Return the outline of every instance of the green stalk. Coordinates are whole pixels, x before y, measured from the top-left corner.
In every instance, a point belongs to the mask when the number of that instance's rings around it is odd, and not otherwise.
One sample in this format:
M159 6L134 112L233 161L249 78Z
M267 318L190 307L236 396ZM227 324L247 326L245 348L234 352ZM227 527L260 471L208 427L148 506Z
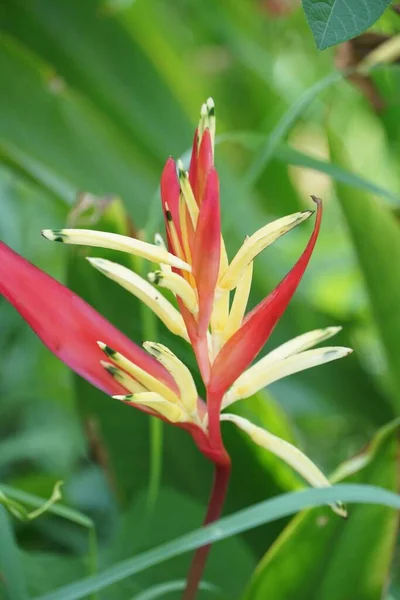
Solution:
M150 438L150 470L147 497L147 509L150 514L153 510L160 492L162 472L163 423L162 420L155 418L149 418ZM153 312L144 304L140 303L143 340L150 341L157 340L157 320ZM136 269L145 279L147 274L145 262L138 257L134 257Z

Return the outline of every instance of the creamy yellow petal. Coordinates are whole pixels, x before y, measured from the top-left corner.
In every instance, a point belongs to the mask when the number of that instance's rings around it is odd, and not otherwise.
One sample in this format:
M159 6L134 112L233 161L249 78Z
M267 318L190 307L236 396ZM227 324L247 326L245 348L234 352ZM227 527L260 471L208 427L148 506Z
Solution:
M186 328L182 316L174 306L155 288L148 282L136 273L121 265L105 259L88 257L88 261L96 268L108 277L119 284L137 297L149 307L155 313L171 332L188 340Z
M214 304L211 319L211 329L220 338L223 330L225 329L229 313L229 301L230 297L229 290L220 289L217 284L214 297ZM221 234L221 251L220 258L219 279L226 270L228 266L228 259L224 240ZM216 351L218 354L219 348Z
M311 331L296 337L281 345L269 353L265 358L268 356L268 362L275 362L282 359L297 353L305 351L330 338L341 331L342 327L339 326L335 327L328 327L323 329L319 329Z
M191 250L189 241L188 222L189 218L187 208L184 197L182 193L180 193L179 198L179 221L180 225L184 256L185 259L190 265L192 261Z
M268 355L260 360L242 374L232 386L225 396L223 403L224 408L230 405L237 400L249 397L261 389L274 382L295 373L342 358L348 355L353 351L349 348L343 347L325 347L306 351L293 355L279 361L271 363L268 359Z
M176 273L168 273L161 271L157 271L148 274L148 278L150 282L170 290L181 298L185 305L192 314L196 315L198 311L198 304L196 295L193 289L185 279Z
M57 241L69 244L81 245L113 249L129 253L157 263L161 262L187 271L191 270L190 265L178 257L168 252L165 248L123 235L99 231L80 229L60 229L58 230L43 230L42 235L47 239L51 241Z
M253 268L253 262L250 262L245 269L241 277L237 286L228 319L223 334L223 340L226 341L238 330L242 323L245 314L251 287Z
M178 160L177 162L178 172L178 177L181 190L183 198L187 207L194 229L196 228L199 212L199 208L194 197L193 191L190 184L188 174L185 170L182 161Z
M184 255L184 252L180 242L179 238L173 218L168 203L165 203L166 222L166 226L168 230L170 238L172 248L177 256L183 259Z
M145 392L124 396L113 396L113 398L124 401L130 402L150 408L173 423L184 422L188 419L184 412L179 406L168 401L159 394L152 392Z
M197 414L197 401L198 395L195 383L189 370L184 363L165 346L159 343L153 342L144 342L143 347L163 365L170 373L174 379L180 391L180 400L188 414L192 416Z
M106 361L100 361L102 365L113 378L130 392L133 393L140 393L148 390L144 386L130 376L124 371L113 364Z
M104 343L99 341L98 344L101 349L112 362L129 375L130 375L145 388L150 391L159 394L168 401L174 403L179 403L179 398L169 387L133 363L127 358Z
M330 487L331 485L329 481L316 465L304 454L297 448L285 440L274 435L262 428L255 425L246 419L233 414L221 414L221 420L233 422L242 430L247 433L254 442L261 447L273 453L285 462L303 477L308 483L314 487ZM347 517L347 513L342 503L336 503L330 506L337 514L343 517Z
M264 249L275 241L280 237L308 218L312 213L312 211L306 211L293 214L274 221L265 226L246 239L244 243L235 256L218 283L219 288L230 290L236 287L244 271L249 263Z

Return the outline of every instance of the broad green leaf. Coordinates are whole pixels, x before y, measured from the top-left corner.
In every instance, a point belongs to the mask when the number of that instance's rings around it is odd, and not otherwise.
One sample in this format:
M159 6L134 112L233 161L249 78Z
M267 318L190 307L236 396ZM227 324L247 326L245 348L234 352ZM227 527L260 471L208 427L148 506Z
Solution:
M77 600L83 598L88 594L105 588L132 575L171 558L207 544L216 542L237 534L295 513L305 508L313 506L322 506L337 501L349 503L376 504L393 508L400 510L400 496L384 489L369 485L352 484L334 485L329 488L311 489L282 495L255 505L221 519L215 523L194 531L135 557L125 560L95 576L74 583L45 596L40 597L40 600Z
M89 442L96 457L100 458L98 452L104 452L107 477L111 487L114 487L118 497L125 500L133 491L137 492L147 485L149 476L149 417L140 411L116 401L98 390L78 376L74 376L77 406L87 429ZM143 338L140 303L130 294L100 274L84 258L88 256L106 257L131 268L135 266L132 257L120 252L78 246L67 248L55 244L50 246L50 251L58 253L67 253L69 261L67 284L126 334L139 343ZM84 204L77 204L70 218L73 226L97 229L127 235L131 226L122 201L115 199L102 199L88 197L93 206L83 210Z
M327 509L320 508L305 512L294 519L269 550L257 568L244 597L247 600L262 600L269 594L276 600L287 600L295 597L301 600L348 600L357 589L357 600L377 600L382 597L393 556L398 516L394 510L379 506L358 505L350 507L348 521L332 518ZM378 432L369 447L361 454L340 466L334 479L350 483L366 483L380 486L393 491L398 491L397 470L397 458L399 450L399 422L395 421Z
M147 506L146 491L138 495L130 507L120 518L117 530L117 534L109 545L103 558L103 564L112 565L176 538L192 528L194 523L201 524L204 508L200 501L183 493L166 488L162 488L156 503L150 512ZM237 539L227 540L215 547L210 555L203 579L211 583L228 597L234 597L235 593L243 590L255 565L255 558L247 544L239 536ZM109 588L108 592L112 599L127 598L154 585L173 579L185 578L191 558L188 554L171 558L167 563L159 565ZM204 593L204 598L211 597L213 595Z
M47 64L51 64L58 77L96 106L103 122L112 121L120 136L136 148L136 153L140 147L142 167L154 161L154 152L162 162L171 153L176 153L190 131L187 118L176 101L170 88L163 80L154 64L153 56L148 57L142 47L143 30L149 31L146 20L153 17L156 7L149 9L133 6L121 20L97 0L86 0L84 5L78 0L59 1L56 11L51 0L33 0L29 10L23 1L7 1L7 9L3 23L4 30ZM122 193L119 189L108 189L109 193ZM132 36L135 29L140 27L140 32ZM155 38L153 45L163 43ZM126 202L129 196L123 195ZM137 24L130 24L135 19Z
M70 406L67 369L55 358L49 352L33 334L18 314L4 299L0 297L0 351L1 355L0 368L0 385L1 401L0 410L4 410L9 406L14 408L39 401L43 404L43 399ZM49 193L33 182L13 173L8 167L0 166L0 239L41 268L52 273L54 277L63 279L63 258L49 251L40 235L40 230L43 226L43 221L57 222L65 218L66 208L53 194ZM46 378L38 377L39 372L46 373Z
M391 386L390 390L393 404L398 411L400 407L400 355L399 350L400 328L400 266L395 257L400 256L400 229L395 217L389 210L367 194L355 189L351 190L345 185L337 183L337 196L347 222L365 282L375 321L382 341L386 356ZM339 165L348 165L350 161L342 144L334 133L330 131L330 146L332 159Z
M8 94L2 94L0 100L0 126L2 130L1 152L37 180L43 181L44 185L59 193L63 190L68 190L67 200L71 200L69 193L83 190L99 194L118 194L129 200L135 196L135 210L143 216L148 208L144 199L150 196L155 183L154 173L133 142L116 127L113 122L88 101L52 76L47 64L34 56L12 39L3 36L0 41L0 72Z
M72 581L85 576L87 570L83 557L73 557L53 552L32 551L23 553L22 558L23 569L26 574L28 591L31 597L48 592L57 587L67 584Z
M303 8L305 12L308 23L311 29L318 49L322 50L330 46L335 45L347 40L355 37L373 25L379 18L390 4L392 0L302 0Z
M28 597L24 572L22 566L20 551L17 545L11 525L10 518L4 508L0 505L0 535L1 539L0 548L0 597L5 600L27 600Z

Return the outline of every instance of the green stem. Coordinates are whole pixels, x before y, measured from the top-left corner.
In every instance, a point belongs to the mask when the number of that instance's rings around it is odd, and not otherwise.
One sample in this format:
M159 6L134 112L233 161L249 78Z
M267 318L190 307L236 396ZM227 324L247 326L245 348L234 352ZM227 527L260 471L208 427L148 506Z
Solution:
M162 467L163 426L163 422L156 418L150 418L150 435L151 439L150 454L150 476L147 497L147 506L148 512L152 512L156 503L159 493L161 483Z
M150 471L147 498L147 509L150 514L153 510L159 494L161 484L162 468L163 422L155 417L149 418L150 438ZM142 330L142 334L145 341L157 340L157 321L153 312L144 304L140 303ZM145 265L144 261L134 256L135 268L146 279Z

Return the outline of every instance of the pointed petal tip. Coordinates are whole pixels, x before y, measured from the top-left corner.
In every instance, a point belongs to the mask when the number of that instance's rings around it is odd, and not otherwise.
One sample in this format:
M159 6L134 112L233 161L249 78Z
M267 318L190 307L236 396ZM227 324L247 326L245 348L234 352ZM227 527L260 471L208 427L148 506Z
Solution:
M104 259L96 257L86 256L88 257L85 257L88 262L94 266L101 265L104 260Z
M331 326L326 328L326 332L333 336L341 331L342 331L343 327L341 326Z
M121 401L128 401L132 399L133 398L133 394L130 394L126 395L113 395L112 398Z
M115 350L106 344L100 341L97 341L97 343L100 348L106 355L107 356L111 358L116 354L116 350Z
M106 361L102 360L100 360L100 364L109 372L110 372L114 369L114 365Z
M212 97L209 97L206 102L206 104L208 111L209 116L213 116L215 113L215 105L214 101Z
M352 349L348 347L343 347L339 346L337 347L331 346L333 347L325 347L321 348L321 351L324 351L324 356L329 356L330 354L334 355L334 358L340 358L345 357L353 353L353 349Z
M61 229L44 229L40 231L42 236L43 237L48 240L51 241L63 242L64 240L63 230Z

